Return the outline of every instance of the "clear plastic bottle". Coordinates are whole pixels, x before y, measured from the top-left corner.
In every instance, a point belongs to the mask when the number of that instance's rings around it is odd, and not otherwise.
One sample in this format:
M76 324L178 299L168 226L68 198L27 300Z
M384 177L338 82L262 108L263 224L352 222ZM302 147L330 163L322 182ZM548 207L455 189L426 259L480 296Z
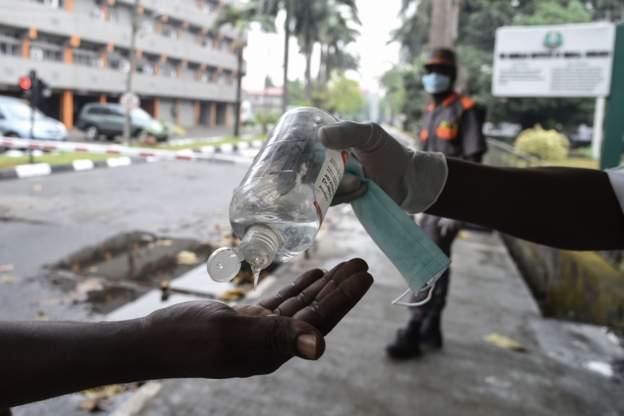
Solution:
M244 260L249 263L255 276L254 283L256 283L259 272L276 260L285 261L309 248L312 244L344 172L348 153L327 149L318 141L318 128L336 121L332 116L316 108L303 107L288 111L280 119L271 137L260 151L238 188L234 192L229 211L230 220L234 233L242 240L238 248L221 248L215 251L208 260L208 272L213 279L219 281L229 281L240 271L240 263Z

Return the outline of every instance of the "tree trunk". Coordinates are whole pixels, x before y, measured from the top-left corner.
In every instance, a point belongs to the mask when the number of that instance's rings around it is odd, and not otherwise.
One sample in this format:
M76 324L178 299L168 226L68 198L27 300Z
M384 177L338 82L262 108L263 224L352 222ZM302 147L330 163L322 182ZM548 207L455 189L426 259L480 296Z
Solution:
M234 128L233 135L238 138L240 134L240 123L241 101L241 97L242 93L241 91L243 59L243 48L241 43L237 50L237 69L236 92L236 96L234 120Z
M306 27L305 37L304 41L305 41L306 68L305 78L306 80L306 89L305 91L306 101L311 102L312 100L312 49L313 45L311 45L312 42L310 38L310 30Z
M319 68L317 76L317 83L318 85L321 89L325 87L325 78L324 71L325 67L326 45L321 43L320 46L320 51Z
M290 19L291 17L290 0L285 0L286 16L284 26L284 51L283 74L283 81L282 104L282 113L286 112L288 105L288 71L289 51L290 29Z

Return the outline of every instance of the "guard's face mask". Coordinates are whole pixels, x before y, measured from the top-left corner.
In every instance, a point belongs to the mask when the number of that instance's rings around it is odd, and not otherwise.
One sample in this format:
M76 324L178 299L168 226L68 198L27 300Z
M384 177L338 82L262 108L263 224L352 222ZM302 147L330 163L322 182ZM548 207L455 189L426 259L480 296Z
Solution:
M449 76L433 72L422 76L422 82L423 86L426 92L430 94L435 94L447 91L450 87L451 82L451 78Z

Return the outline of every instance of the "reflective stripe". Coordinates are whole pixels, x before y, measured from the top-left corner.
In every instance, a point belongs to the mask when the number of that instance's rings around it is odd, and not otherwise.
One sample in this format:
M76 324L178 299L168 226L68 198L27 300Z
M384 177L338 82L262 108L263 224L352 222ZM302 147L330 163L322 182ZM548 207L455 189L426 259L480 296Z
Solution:
M606 170L608 176L613 189L622 210L624 213L624 168L622 167L615 168Z
M464 110L466 110L474 107L475 105L475 101L468 97L464 96L462 96L460 100L460 102Z

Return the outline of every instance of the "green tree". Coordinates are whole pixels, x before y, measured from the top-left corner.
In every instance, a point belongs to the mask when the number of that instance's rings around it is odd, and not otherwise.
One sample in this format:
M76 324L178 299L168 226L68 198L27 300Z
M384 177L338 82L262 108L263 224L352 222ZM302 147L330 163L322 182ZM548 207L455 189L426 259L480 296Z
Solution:
M564 2L557 0L543 0L536 3L535 11L530 14L519 14L515 16L512 21L512 25L538 25L568 23L583 23L592 21L592 16L584 5L578 0L571 0Z
M349 31L348 20L343 14L342 10L346 8L353 21L360 23L357 14L357 8L355 0L325 0L321 1L298 1L294 2L293 14L294 24L293 32L297 38L301 52L305 57L306 61L305 72L305 85L306 99L312 101L312 87L311 62L314 45L325 40L322 35L329 35L331 29L336 33L340 30L343 41L347 36L351 36L352 41L356 35Z
M300 106L309 106L313 104L310 101L306 100L303 82L298 79L293 81L289 81L289 85L288 90L289 96L288 100L291 105Z
M242 30L247 30L252 23L259 23L263 31L270 32L276 32L275 21L280 12L284 11L286 15L284 23L284 42L285 44L283 62L283 86L282 109L284 112L287 106L288 94L288 74L289 52L288 46L292 31L291 18L294 0L251 0L240 5L235 5L228 3L223 4L213 26L216 30L225 25L231 25ZM242 66L242 48L239 60Z
M495 122L504 121L516 122L527 128L539 123L548 128L556 127L562 129L591 121L594 100L575 98L516 98L504 99L491 97L491 79L495 29L501 26L516 24L551 24L589 22L593 19L616 19L624 14L624 3L620 0L531 0L500 1L482 0L463 0L460 16L457 51L466 76L463 92L473 96L488 109L488 120ZM404 0L402 10L402 26L393 33L393 39L399 41L414 74L410 75L408 70L404 70L405 99L403 108L408 124L412 125L419 120L422 110L413 107L423 102L418 63L427 42L432 0Z
M326 110L346 118L353 118L357 116L366 105L366 100L362 93L358 82L354 80L347 78L344 73L334 74L331 80L326 95L323 106Z
M359 34L358 30L352 26L361 24L356 9L347 8L347 13L335 3L330 3L327 9L327 14L320 26L319 38L320 50L320 55L319 70L317 80L318 87L324 89L334 70L341 71L352 69L353 70L357 69L359 65L359 57L349 53L346 49L348 45L354 42Z

